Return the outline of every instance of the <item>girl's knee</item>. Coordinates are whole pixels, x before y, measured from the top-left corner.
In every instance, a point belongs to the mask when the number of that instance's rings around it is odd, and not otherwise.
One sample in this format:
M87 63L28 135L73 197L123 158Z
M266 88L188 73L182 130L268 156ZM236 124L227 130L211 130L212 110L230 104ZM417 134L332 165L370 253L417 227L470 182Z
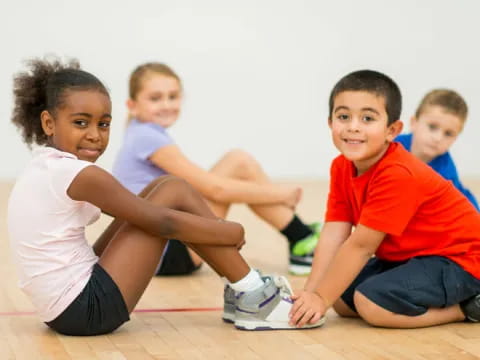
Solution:
M172 175L167 175L159 177L155 181L154 179L155 183L148 192L144 194L140 194L140 196L145 197L147 200L155 202L160 199L164 199L167 194L171 199L173 195L173 197L178 199L179 197L184 199L186 195L190 193L193 189L189 183L183 179Z
M373 302L360 292L355 290L354 297L354 301L356 309L360 317L364 320L371 325L376 326L383 326L388 323L388 319L391 318L392 314L391 312Z
M226 156L231 163L235 166L236 170L242 173L247 173L252 172L253 168L257 166L256 160L247 152L241 149L233 149L226 154Z

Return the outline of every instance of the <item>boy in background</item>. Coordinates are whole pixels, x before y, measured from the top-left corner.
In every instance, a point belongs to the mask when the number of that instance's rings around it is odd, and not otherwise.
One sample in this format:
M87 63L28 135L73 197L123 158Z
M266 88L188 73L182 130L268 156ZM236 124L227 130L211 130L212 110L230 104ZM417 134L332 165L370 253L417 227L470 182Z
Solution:
M403 134L398 136L395 141L400 142L405 148L430 166L446 179L451 181L458 190L464 194L475 207L479 210L478 203L473 194L461 184L454 162L449 152L449 149L455 141L462 130L468 114L468 108L466 102L459 94L452 90L446 89L434 89L424 96L411 120L410 126L412 132L408 134Z

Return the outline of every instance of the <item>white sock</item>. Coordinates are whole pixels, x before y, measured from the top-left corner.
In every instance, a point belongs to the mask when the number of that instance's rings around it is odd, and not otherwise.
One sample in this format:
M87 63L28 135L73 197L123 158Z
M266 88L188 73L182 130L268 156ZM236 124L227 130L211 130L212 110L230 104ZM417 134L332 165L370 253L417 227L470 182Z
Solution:
M250 269L249 273L243 278L235 283L231 283L230 286L237 292L245 292L252 291L264 285L264 283L260 276L258 272L252 269Z

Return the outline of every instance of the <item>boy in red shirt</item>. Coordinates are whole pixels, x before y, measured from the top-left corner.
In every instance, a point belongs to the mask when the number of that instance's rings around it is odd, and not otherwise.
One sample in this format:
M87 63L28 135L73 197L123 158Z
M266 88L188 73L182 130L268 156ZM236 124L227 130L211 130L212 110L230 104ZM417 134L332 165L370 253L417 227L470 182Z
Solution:
M330 187L325 224L314 257L313 267L304 289L292 297L295 302L290 314L292 324L299 326L319 320L331 305L339 315L350 317L358 316L374 326L402 328L423 327L465 320L480 321L480 215L475 208L455 187L393 140L403 129L399 119L401 110L401 93L395 82L383 74L374 71L364 70L348 74L335 85L330 96L329 124L334 144L341 153L332 163Z

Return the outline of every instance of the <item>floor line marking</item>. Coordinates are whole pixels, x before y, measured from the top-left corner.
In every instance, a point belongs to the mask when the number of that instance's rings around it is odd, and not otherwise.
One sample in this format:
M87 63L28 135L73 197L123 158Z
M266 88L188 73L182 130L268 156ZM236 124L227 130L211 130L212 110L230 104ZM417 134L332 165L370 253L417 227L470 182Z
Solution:
M132 313L147 313L168 312L198 312L219 311L224 309L221 307L204 307L202 308L156 308L138 309L134 309ZM25 316L34 315L37 313L33 311L19 311L15 312L0 312L0 317L15 316Z

